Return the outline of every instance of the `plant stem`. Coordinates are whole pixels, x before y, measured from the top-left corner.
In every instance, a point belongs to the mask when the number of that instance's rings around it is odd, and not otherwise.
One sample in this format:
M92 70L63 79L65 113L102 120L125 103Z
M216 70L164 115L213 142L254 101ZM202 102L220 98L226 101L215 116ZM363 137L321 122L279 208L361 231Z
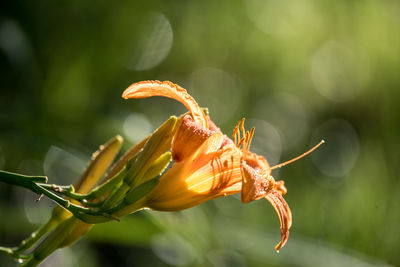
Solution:
M43 183L47 183L48 178L45 176L28 176L9 172L0 170L0 181L2 182L27 188L39 194L39 192L34 191L33 184L36 182Z
M27 238L21 242L20 246L17 247L12 250L16 253L22 253L27 250L31 247L46 234L52 230L52 229L59 223L55 220L50 219L47 223L34 232Z
M45 195L51 199L59 205L64 208L71 212L74 216L84 221L86 220L81 215L85 214L90 215L104 217L110 219L116 219L116 218L103 211L88 208L74 204L41 186L43 183L47 182L47 177L43 176L27 176L19 174L4 171L0 171L0 182L4 182L10 184L15 185L26 188L32 191L37 194L41 195Z
M62 186L54 184L39 183L38 185L48 190L50 190L54 192L57 192L63 195L68 197L79 201L87 198L87 194L84 194L76 193L73 186L71 185L66 186Z

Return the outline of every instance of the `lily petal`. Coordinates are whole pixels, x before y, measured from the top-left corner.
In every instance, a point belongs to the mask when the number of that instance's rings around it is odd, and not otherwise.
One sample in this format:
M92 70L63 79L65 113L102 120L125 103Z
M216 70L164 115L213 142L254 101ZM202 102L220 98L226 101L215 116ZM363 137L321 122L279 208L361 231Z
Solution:
M221 147L223 140L224 142L224 136L221 132L216 132L205 141L195 152L192 157L192 161L194 165L200 160L205 161L199 156L206 155L215 156L210 154L213 152L215 152ZM221 150L222 154L223 150Z
M200 125L193 120L191 116L185 115L173 139L171 147L171 151L173 158L177 163L184 160L194 153L209 137L215 133L215 131L210 130Z
M267 160L264 157L248 151L243 155L243 158L247 165L248 165L256 170L256 171L261 172L266 172L271 173L269 164Z
M272 189L274 181L272 177L267 172L263 175L259 173L253 168L249 166L246 162L242 161L241 166L241 171L243 180L242 181L242 185L241 200L243 203L247 203L265 197L268 192ZM273 180L269 179L268 178L272 178Z
M240 157L239 150L227 147L223 149L219 149L224 138L223 134L217 132L205 141L195 153L183 162L176 163L161 177L160 182L157 186L147 197L147 207L157 210L180 210L192 207L211 199L240 192L241 186Z
M123 92L122 97L126 99L133 98L145 98L153 96L162 96L174 99L184 104L186 108L190 111L193 117L194 121L200 123L203 127L208 128L207 120L205 115L193 97L190 96L185 89L176 84L169 81L144 81L135 83L130 86Z
M292 217L290 209L286 202L280 193L274 190L271 190L265 197L272 205L277 213L278 215L281 227L280 226L281 234L281 240L277 246L274 248L278 251L285 245L288 239L289 235L289 230L291 226L292 222Z

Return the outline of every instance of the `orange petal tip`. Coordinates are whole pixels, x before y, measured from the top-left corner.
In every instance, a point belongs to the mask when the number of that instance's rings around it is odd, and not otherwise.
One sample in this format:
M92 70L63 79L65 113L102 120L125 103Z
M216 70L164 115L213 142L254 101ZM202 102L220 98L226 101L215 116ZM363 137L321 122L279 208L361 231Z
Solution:
M188 94L186 90L178 85L168 81L149 80L151 81L143 81L135 83L131 85L123 92L122 96L124 99L135 98L145 98L153 96L162 96L174 99L184 104L186 108L190 111L192 116L195 121L199 123L204 127L208 128L207 120L205 115L193 97Z

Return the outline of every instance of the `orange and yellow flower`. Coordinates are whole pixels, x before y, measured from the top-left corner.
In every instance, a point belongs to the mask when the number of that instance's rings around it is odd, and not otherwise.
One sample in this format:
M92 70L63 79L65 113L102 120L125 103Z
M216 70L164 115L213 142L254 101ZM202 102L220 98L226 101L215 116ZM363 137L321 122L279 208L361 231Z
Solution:
M249 151L254 131L254 127L249 131L244 130L244 119L239 122L234 129L233 140L224 135L220 130L203 111L185 89L168 81L163 82L157 81L145 81L133 84L123 92L123 98L144 98L154 96L162 96L172 98L179 101L188 108L189 114L183 115L178 126L171 144L171 151L174 162L171 168L163 174L158 185L147 195L141 201L143 206L154 210L167 211L176 211L192 207L212 199L241 192L241 201L245 203L265 197L274 207L278 215L281 226L281 240L275 249L279 250L287 242L292 221L292 217L290 209L283 197L287 191L283 181L275 181L271 174L272 169L283 166L285 163L271 168L265 158Z

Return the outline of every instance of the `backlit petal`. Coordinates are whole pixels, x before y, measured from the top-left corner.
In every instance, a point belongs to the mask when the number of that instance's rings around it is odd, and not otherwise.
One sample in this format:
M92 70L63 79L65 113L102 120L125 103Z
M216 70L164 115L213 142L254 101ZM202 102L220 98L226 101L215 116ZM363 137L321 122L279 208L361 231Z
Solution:
M205 141L198 151L188 159L182 162L176 163L161 177L160 182L154 190L148 195L147 206L152 209L159 210L180 210L194 206L215 198L240 192L241 186L240 158L239 151L233 147L222 149L218 149L223 139L223 133L216 133Z
M274 183L273 178L269 176L269 173L261 173L257 172L254 168L250 167L246 162L242 161L241 165L242 181L241 200L243 203L247 203L265 197L268 192L272 189Z
M271 203L278 215L281 227L280 226L281 234L281 240L277 246L274 248L278 251L284 246L288 239L289 235L289 230L291 226L292 222L292 218L290 209L286 202L282 196L281 194L274 190L272 190L267 194L265 198Z
M209 137L216 132L205 128L194 121L190 115L184 115L182 122L177 131L173 139L171 149L172 156L175 162L179 162L184 160L194 153Z
M193 118L197 122L204 127L208 128L206 116L200 108L196 101L188 94L186 90L178 85L168 81L143 81L141 82L135 83L130 86L123 92L122 97L126 99L131 98L145 98L153 96L162 96L174 99L184 104L186 108L190 111Z

